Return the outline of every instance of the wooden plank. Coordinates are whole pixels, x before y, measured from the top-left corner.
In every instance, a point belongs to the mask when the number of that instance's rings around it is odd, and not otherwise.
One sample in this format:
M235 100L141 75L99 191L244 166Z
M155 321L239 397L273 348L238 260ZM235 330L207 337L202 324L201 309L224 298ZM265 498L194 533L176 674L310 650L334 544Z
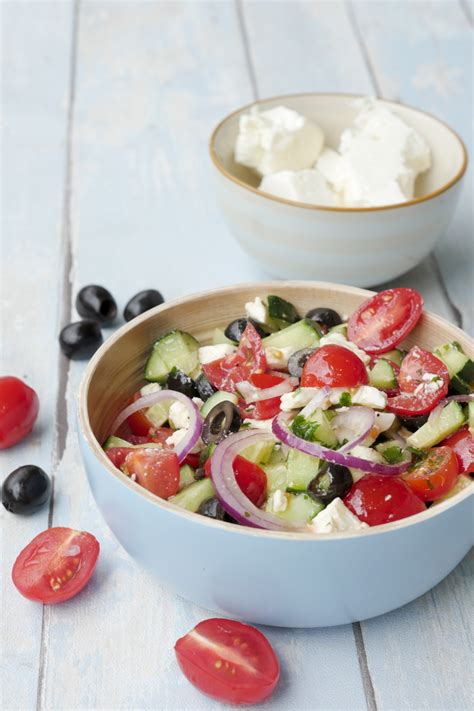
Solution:
M55 435L53 424L56 398L57 328L56 319L64 171L67 100L69 77L68 61L71 38L71 3L43 2L39 3L4 3L2 7L3 61L9 70L3 74L2 98L3 120L3 154L2 158L3 186L1 277L0 372L14 374L24 379L37 390L40 400L40 416L32 435L19 445L1 454L3 476L23 463L34 463L52 472L51 451ZM0 505L0 517L3 537L2 578L2 676L3 708L30 709L36 706L37 682L43 612L42 606L22 598L12 584L9 572L17 554L34 536L47 527L48 507L31 517L13 516Z
M445 0L438 2L393 3L381 2L357 2L352 5L358 30L365 43L369 60L374 69L377 84L384 96L406 102L432 113L444 120L461 134L471 154L473 149L472 116L473 112L472 93L465 88L472 86L472 30L460 4ZM472 202L473 182L471 165L468 173L454 220L435 252L448 297L451 320L455 322L461 320L461 325L470 333L474 332L473 293L469 286L474 283L474 254Z

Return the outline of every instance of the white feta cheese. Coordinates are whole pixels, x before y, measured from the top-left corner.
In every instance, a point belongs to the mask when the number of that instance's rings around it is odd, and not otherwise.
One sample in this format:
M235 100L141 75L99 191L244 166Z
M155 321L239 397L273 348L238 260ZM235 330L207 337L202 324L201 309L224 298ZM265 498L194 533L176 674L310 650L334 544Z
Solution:
M230 344L217 344L213 345L203 346L199 348L199 360L201 364L206 364L223 358L234 353L236 351L236 347Z
M169 416L168 418L171 425L175 430L183 428L185 429L189 426L190 418L188 408L182 403L178 401L173 401L169 409Z
M193 397L192 400L192 401L198 408L200 410L204 404L204 402L201 398L197 397Z
M264 420L257 420L246 418L244 420L244 424L249 426L254 429L258 429L262 430L266 432L272 433L272 426L273 418Z
M370 361L370 356L361 349L355 344L350 341L341 333L337 332L333 332L321 337L319 345L322 346L332 344L342 346L354 352L362 361L366 366Z
M360 521L344 504L340 498L336 498L324 509L315 517L309 527L313 533L330 533L337 532L358 531L369 527L366 523Z
M328 206L337 206L339 202L337 195L320 171L316 169L308 169L301 171L294 171L288 170L264 176L260 184L259 189L264 192L286 199L309 204Z
M160 391L162 389L159 383L148 383L140 389L140 395L143 396L149 395L149 394Z
M387 402L387 394L372 386L366 385L361 385L351 395L353 405L360 405L381 410L385 409Z
M384 458L379 452L367 446L362 445L358 445L350 451L350 455L363 459L377 463L384 463ZM354 468L350 468L353 480L355 483L368 473L366 471Z
M258 323L263 324L267 323L268 319L268 310L266 305L261 298L262 297L257 296L254 300L245 304L245 310L247 318L251 319Z
M253 106L248 113L240 116L239 131L235 147L235 161L252 169L262 176L287 170L297 171L312 167L320 154L324 143L324 135L320 127L307 118L288 108L281 106L261 111L258 106Z
M279 369L286 368L288 361L290 357L295 351L294 347L289 346L289 347L278 348L274 347L269 347L265 348L265 353L267 364L270 368Z
M267 504L266 510L274 513L283 512L287 509L288 504L288 500L286 494L283 490L277 489L269 498Z
M177 429L166 439L166 443L170 446L178 446L182 441L185 437L187 433L187 430L183 428L184 429Z
M320 390L319 388L301 387L290 393L286 393L281 396L281 410L288 412L292 410L301 408L308 404L310 401Z
M444 383L443 379L439 375L430 373L424 373L422 377L422 382L414 389L414 394L418 394L423 391L424 392L434 393L438 390L443 387Z

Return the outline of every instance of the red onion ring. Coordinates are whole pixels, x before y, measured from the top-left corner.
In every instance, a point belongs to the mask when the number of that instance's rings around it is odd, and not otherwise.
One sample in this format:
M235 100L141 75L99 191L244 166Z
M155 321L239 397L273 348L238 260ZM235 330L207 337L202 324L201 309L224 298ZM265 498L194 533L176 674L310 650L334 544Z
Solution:
M354 447L364 441L374 427L375 421L375 415L374 411L367 407L361 406L352 406L346 410L338 413L332 422L332 426L336 428L340 426L356 432L359 431L351 441L339 448L338 452L347 452Z
M250 429L231 434L218 445L211 457L211 476L218 499L228 514L241 523L251 527L277 531L306 531L306 527L284 520L273 514L264 511L255 506L245 495L241 490L236 480L232 465L236 456L245 448L261 441L274 441L275 437L271 434Z
M319 392L315 394L305 407L301 410L299 414L305 417L309 416L318 408L324 403L331 392L331 390L328 386L324 386Z
M180 443L174 448L180 462L185 458L198 441L202 431L203 420L198 408L192 400L185 395L177 391L171 390L160 390L141 397L123 409L114 421L111 428L111 432L115 433L118 429L129 416L138 411L152 406L161 400L175 400L181 402L187 407L190 420L186 435Z
M346 453L339 450L333 450L323 446L315 442L310 442L300 438L289 430L289 421L292 416L285 413L281 413L274 419L272 427L273 432L278 439L285 444L301 451L329 462L371 473L386 475L397 475L403 473L410 465L410 459L399 464L391 465L369 461ZM345 445L345 449L349 450L356 445L352 442Z
M248 381L244 381L237 383L236 388L248 404L277 397L289 392L292 392L293 386L288 378L283 380L283 381L269 388L263 389L258 388Z

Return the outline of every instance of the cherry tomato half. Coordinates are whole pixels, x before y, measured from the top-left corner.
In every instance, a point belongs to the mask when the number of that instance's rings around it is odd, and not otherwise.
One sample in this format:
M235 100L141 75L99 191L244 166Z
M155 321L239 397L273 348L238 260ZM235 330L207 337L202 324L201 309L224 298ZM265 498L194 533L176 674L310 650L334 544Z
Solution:
M128 417L127 420L128 424L134 435L143 436L147 436L149 431L153 424L145 414L146 410L139 410ZM133 397L133 402L135 402L142 397L142 396L139 390Z
M179 666L188 680L202 692L221 701L237 704L256 704L271 695L278 681L280 672L278 660L272 647L263 634L253 627L236 621L214 618L202 622L175 643L175 651Z
M267 480L265 472L260 467L241 456L237 455L233 462L233 469L237 483L244 494L258 507L262 506L266 498Z
M413 329L421 316L423 304L423 299L417 291L407 288L396 288L383 291L366 300L350 317L348 323L348 339L370 354L384 353L396 347Z
M413 416L420 415L430 412L440 400L447 395L449 383L449 374L446 367L442 361L432 354L415 345L403 360L398 377L398 382L401 392L394 397L388 399L387 408L396 414Z
M418 496L424 501L434 501L442 496L452 489L456 481L459 467L455 453L450 447L443 446L431 449L425 458L411 467L409 471L402 475L403 479Z
M368 375L364 364L356 354L343 346L330 344L318 348L308 359L303 368L301 379L301 386L306 387L346 387L351 388L368 383Z
M362 521L371 526L379 525L405 518L425 510L425 505L406 483L396 476L391 476L371 474L367 474L352 486L349 492L344 499L345 505Z
M441 445L448 446L453 450L458 460L459 472L460 474L469 473L474 473L474 439L470 431L468 426L462 428L442 442Z
M140 448L131 450L123 464L124 471L139 484L157 496L166 499L176 494L179 487L180 466L177 455L171 449Z
M249 321L241 337L238 349L235 353L222 359L203 365L203 370L210 383L219 390L224 390L228 392L235 392L237 383L248 379L254 373L264 373L266 366L266 360L261 338L253 325Z
M260 400L248 406L244 404L241 409L241 413L243 417L259 420L271 419L277 415L280 411L281 401L281 396ZM282 382L284 378L278 375L263 373L259 373L250 375L250 382L260 389L268 389Z
M0 449L6 449L21 441L32 429L37 417L39 409L39 401L36 392L21 380L13 376L2 376L0 380Z
M19 592L28 599L48 604L62 602L75 596L89 581L97 563L100 547L95 537L89 533L61 527L48 529L37 536L22 550L15 562L12 572L12 579Z
M114 465L117 468L121 469L124 464L125 460L128 455L132 450L128 447L109 447L105 452L105 453Z

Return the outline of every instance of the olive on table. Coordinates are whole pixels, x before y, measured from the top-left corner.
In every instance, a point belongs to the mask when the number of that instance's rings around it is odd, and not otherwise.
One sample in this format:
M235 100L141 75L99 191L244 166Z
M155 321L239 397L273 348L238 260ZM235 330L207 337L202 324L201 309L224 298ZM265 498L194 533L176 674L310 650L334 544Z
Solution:
M195 382L199 398L200 397L203 401L205 401L210 398L217 390L208 380L204 373L201 373L197 378Z
M9 474L3 483L2 488L2 502L4 507L9 511L13 513L24 514L29 514L33 513L44 505L49 499L51 492L51 481L49 477L40 467L33 465L25 465L18 468Z
M288 371L290 375L297 378L301 378L303 368L309 358L315 350L315 348L304 348L293 353L288 360Z
M332 328L342 323L342 319L338 312L330 308L322 307L318 307L307 312L306 317L314 323L319 326L323 333L327 333Z
M169 373L166 386L168 389L180 392L190 398L198 396L198 391L194 380L176 367L174 367Z
M70 359L81 360L91 357L104 341L102 335L98 322L91 320L82 320L84 321L74 322L67 325L60 331L59 341L62 352Z
M160 305L164 303L164 298L159 291L153 289L149 289L138 292L130 299L126 305L123 314L124 318L127 322L156 306Z
M318 473L308 486L308 492L315 498L321 501L326 505L338 497L342 499L349 491L352 486L353 482L352 476L350 470L345 466L332 463L329 463L322 471Z
M270 334L263 326L252 319L248 319L242 317L229 323L224 332L225 336L232 341L239 342L242 335L249 322L254 326L257 332L262 338Z
M113 323L117 315L117 305L115 300L111 293L105 288L99 285L87 285L78 292L76 299L76 308L80 316L89 319L95 320L104 325Z
M241 423L241 417L238 409L232 402L225 400L215 405L210 411L204 420L202 432L202 440L205 444L218 443L231 433L239 430Z

